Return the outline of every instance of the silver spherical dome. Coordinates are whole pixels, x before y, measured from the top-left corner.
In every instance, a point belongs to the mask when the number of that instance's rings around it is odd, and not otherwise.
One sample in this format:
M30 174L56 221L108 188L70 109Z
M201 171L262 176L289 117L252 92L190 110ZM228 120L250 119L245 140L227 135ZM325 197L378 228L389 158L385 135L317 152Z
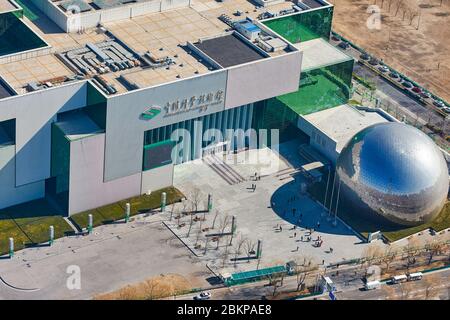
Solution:
M340 185L341 191L340 201L345 201L352 209L350 213L361 215L379 220L388 220L395 223L405 225L417 225L431 220L440 212L446 200L449 186L447 165L442 153L432 140L425 134L414 127L401 123L388 122L373 125L360 131L344 147L337 161L336 170L337 174L336 183Z

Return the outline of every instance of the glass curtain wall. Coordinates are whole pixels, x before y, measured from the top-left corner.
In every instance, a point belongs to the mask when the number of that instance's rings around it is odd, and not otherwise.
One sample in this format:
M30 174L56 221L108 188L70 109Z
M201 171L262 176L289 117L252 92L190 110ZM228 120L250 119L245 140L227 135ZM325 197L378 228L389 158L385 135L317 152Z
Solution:
M292 43L297 43L318 38L322 38L328 40L330 36L333 16L333 7L324 7L326 8L308 11L273 19L263 22L264 26L265 25Z
M230 136L230 131L226 131L232 129L232 133L238 133L243 131L234 131L240 129L246 131L252 127L253 104L247 105L227 110L202 117L184 121L170 125L147 131L144 134L144 154L147 154L149 149L152 149L152 145L159 144L170 141L174 141L174 148L173 152L175 156L172 160L174 164L178 164L200 158L204 148L213 146L225 141L229 141L231 146L237 148L241 147L240 136ZM222 142L214 134L220 133ZM145 163L149 163L149 158L144 158ZM217 129L215 132L207 129Z

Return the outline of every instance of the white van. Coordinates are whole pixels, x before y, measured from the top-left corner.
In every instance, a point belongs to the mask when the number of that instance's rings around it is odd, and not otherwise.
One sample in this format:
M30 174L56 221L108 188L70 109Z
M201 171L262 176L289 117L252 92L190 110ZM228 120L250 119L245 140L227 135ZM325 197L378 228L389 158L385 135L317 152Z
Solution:
M408 281L412 281L421 280L423 278L423 274L420 272L416 272L418 273L412 273L408 275Z
M379 288L381 285L380 281L376 280L377 281L369 281L365 283L364 288L366 290L371 290Z
M402 283L400 282L405 282L409 279L408 278L405 274L401 275L395 276L391 278L391 283L393 284Z

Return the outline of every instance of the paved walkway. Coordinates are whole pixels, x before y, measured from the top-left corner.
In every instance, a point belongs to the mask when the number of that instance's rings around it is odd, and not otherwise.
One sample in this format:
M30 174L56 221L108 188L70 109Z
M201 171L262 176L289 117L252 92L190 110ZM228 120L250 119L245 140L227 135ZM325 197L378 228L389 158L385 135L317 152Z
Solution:
M129 224L121 223L96 227L93 234L86 236L68 237L57 239L52 247L45 246L18 251L13 259L0 258L0 299L89 299L95 294L113 291L129 284L140 282L150 277L162 274L175 273L185 276L191 283L193 287L204 287L209 285L206 279L211 276L204 263L193 257L189 252L161 223L159 214L151 217L138 216ZM68 277L67 268L74 265L79 266L81 273L81 290L69 290L66 284Z

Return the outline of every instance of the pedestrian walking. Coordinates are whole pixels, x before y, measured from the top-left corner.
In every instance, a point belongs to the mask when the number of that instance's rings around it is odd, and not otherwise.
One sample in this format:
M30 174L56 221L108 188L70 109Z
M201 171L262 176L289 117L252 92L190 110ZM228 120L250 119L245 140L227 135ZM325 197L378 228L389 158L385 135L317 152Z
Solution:
M317 222L317 227L319 230L320 226L320 222Z
M297 234L296 233L295 231L294 233L294 238L295 238Z

